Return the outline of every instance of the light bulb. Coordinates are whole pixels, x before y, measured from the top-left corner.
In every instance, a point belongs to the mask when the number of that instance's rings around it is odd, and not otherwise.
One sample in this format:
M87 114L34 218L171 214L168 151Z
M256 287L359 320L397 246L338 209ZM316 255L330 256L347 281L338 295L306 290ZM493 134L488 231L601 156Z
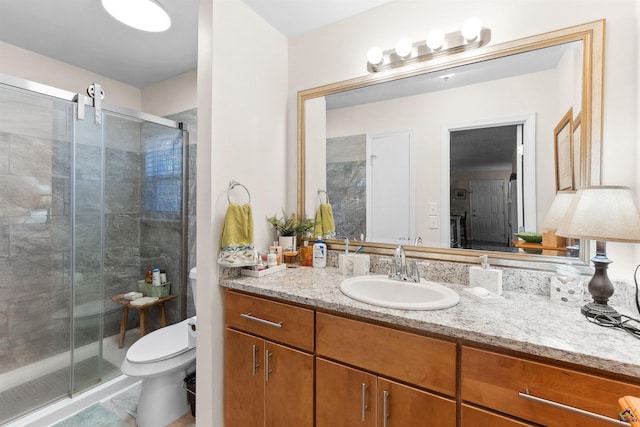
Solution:
M482 23L480 19L476 17L473 17L466 20L462 26L461 31L462 35L467 41L471 41L475 39L479 36L482 27Z
M410 56L413 48L411 40L407 38L402 38L396 43L395 48L395 50L396 54L402 58L406 58Z
M378 46L375 46L370 48L367 54L367 58L369 63L373 65L380 65L383 61L383 53L382 49Z
M427 34L426 43L429 48L433 50L437 50L441 48L443 44L445 36L444 32L439 29L434 29Z
M171 24L171 19L163 7L155 0L102 0L102 4L105 10L117 20L129 26L140 30L152 32L161 32L167 30Z

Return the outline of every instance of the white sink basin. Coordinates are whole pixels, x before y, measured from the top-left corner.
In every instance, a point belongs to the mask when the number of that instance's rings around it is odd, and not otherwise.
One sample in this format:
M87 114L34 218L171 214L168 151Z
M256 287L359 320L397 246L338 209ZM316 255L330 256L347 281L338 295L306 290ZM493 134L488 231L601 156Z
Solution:
M459 295L454 291L437 283L423 280L419 283L408 282L389 279L387 276L377 275L366 275L345 279L340 286L341 291L349 297L362 302L383 307L410 310L435 310L449 308L459 303Z

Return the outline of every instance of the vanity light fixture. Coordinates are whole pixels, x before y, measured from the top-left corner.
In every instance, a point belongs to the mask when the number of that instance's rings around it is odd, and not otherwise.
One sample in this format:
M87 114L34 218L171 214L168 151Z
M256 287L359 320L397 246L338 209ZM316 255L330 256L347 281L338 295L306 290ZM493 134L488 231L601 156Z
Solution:
M119 21L129 26L143 31L152 32L161 32L167 30L171 25L171 20L168 14L162 5L156 0L101 0L103 8L112 16Z
M429 32L426 39L426 45L434 51L441 49L444 42L445 37L445 33L440 29L436 29Z
M461 33L466 41L472 41L476 39L480 34L482 27L482 23L480 19L476 17L473 17L466 20L463 25L461 29Z
M395 52L400 58L405 59L410 57L412 53L413 47L411 40L407 38L400 38L396 43L395 48Z
M490 41L491 35L490 29L483 27L479 18L474 17L467 20L463 25L461 30L446 34L440 29L431 30L425 39L414 43L405 38L398 40L394 49L383 51L378 45L369 49L367 57L368 61L368 69L373 72L377 72L431 59L440 55L456 53L471 49L478 48L485 45Z
M600 316L608 316L615 319L621 318L618 312L607 304L608 300L614 294L614 288L607 274L608 264L612 263L606 256L606 241L640 243L640 211L630 188L617 186L592 186L578 189L556 234L565 237L596 240L596 255L592 260L595 268L595 272L588 285L588 290L594 300L581 308L581 314L594 319Z

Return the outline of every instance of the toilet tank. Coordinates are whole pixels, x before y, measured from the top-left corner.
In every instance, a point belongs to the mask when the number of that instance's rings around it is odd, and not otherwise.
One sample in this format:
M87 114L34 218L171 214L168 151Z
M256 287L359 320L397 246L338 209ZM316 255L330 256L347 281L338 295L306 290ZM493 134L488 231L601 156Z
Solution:
M197 302L196 295L196 291L197 285L196 287L197 279L197 267L193 267L190 271L189 276L189 281L194 304L194 308L197 305L196 300Z

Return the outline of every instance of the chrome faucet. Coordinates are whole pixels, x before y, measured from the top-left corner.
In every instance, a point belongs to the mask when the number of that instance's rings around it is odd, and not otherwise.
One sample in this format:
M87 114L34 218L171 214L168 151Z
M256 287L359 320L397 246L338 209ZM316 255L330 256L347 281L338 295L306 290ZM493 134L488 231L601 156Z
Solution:
M409 281L417 283L420 282L419 272L418 270L417 263L414 259L412 266L411 273L409 276L408 271L407 262L404 247L399 244L395 250L393 258L391 262L391 267L388 276L390 279L402 281Z

